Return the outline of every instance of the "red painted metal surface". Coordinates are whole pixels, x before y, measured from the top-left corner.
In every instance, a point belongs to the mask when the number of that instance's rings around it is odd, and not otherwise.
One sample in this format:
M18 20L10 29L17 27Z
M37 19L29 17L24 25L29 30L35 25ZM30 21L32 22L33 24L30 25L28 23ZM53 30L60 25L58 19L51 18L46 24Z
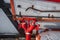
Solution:
M31 40L31 34L26 34L26 40Z
M55 2L59 3L60 1L60 0L46 0L51 2Z
M13 18L12 16L13 20L17 20L14 18L16 18L16 14L14 4L14 0L10 0L10 4L12 12Z
M25 31L26 36L26 40L31 40L31 34L34 28L35 30L37 27L37 31L39 29L39 25L36 25L35 22L37 21L33 21L31 24L28 20L28 24L25 22L19 23L21 24L17 26L20 28L21 26Z

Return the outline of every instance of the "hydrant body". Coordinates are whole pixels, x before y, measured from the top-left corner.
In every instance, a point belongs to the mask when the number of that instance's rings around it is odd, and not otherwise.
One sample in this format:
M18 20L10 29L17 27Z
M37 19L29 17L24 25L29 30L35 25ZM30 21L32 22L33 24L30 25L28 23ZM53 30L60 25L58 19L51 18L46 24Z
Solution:
M19 27L22 27L24 29L26 36L26 40L31 40L31 33L33 30L34 29L37 27L40 27L34 23L36 22L34 20L32 23L28 22L28 24L25 22L20 23Z

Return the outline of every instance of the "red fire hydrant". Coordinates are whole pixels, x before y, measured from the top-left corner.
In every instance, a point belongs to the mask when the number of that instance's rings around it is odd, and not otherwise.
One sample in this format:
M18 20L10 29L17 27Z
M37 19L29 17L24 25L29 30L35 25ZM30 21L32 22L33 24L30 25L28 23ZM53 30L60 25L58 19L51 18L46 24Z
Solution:
M23 22L18 26L21 27L25 30L26 38L26 40L31 40L31 34L33 30L34 29L40 26L38 25L36 25L34 20L31 24L28 20L28 23L24 22Z

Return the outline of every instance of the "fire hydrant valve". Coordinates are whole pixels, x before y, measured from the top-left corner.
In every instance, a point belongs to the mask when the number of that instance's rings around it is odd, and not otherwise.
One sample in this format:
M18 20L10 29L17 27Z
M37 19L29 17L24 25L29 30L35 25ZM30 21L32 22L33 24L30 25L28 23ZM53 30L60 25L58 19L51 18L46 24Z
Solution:
M39 27L39 25L36 25L34 20L31 24L28 20L28 25L26 22L22 22L21 25L21 26L25 31L26 36L26 40L31 40L31 33L33 30L34 29ZM19 24L19 26L20 26L20 25Z

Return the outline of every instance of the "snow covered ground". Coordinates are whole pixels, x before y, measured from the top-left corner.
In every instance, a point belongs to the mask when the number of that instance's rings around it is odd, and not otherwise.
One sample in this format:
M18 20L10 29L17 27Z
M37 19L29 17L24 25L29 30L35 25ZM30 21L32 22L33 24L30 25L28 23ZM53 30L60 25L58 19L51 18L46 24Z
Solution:
M55 3L51 2L38 1L34 0L14 0L15 12L16 10L16 15L19 15L20 11L22 14L23 15L36 16L48 16L48 14L54 15L55 17L60 17L60 12L40 12L30 9L28 11L24 11L27 10L25 9L32 6L33 4L34 6L34 8L41 10L60 10L60 4ZM37 23L41 25L41 28L60 28L60 22L55 23L57 22L39 22ZM4 0L6 3L10 3L10 1L8 0ZM20 9L18 6L19 4L21 7ZM60 18L59 18L59 19L60 19Z
M41 34L41 40L60 40L60 32L58 31L47 31L49 32L45 32Z

